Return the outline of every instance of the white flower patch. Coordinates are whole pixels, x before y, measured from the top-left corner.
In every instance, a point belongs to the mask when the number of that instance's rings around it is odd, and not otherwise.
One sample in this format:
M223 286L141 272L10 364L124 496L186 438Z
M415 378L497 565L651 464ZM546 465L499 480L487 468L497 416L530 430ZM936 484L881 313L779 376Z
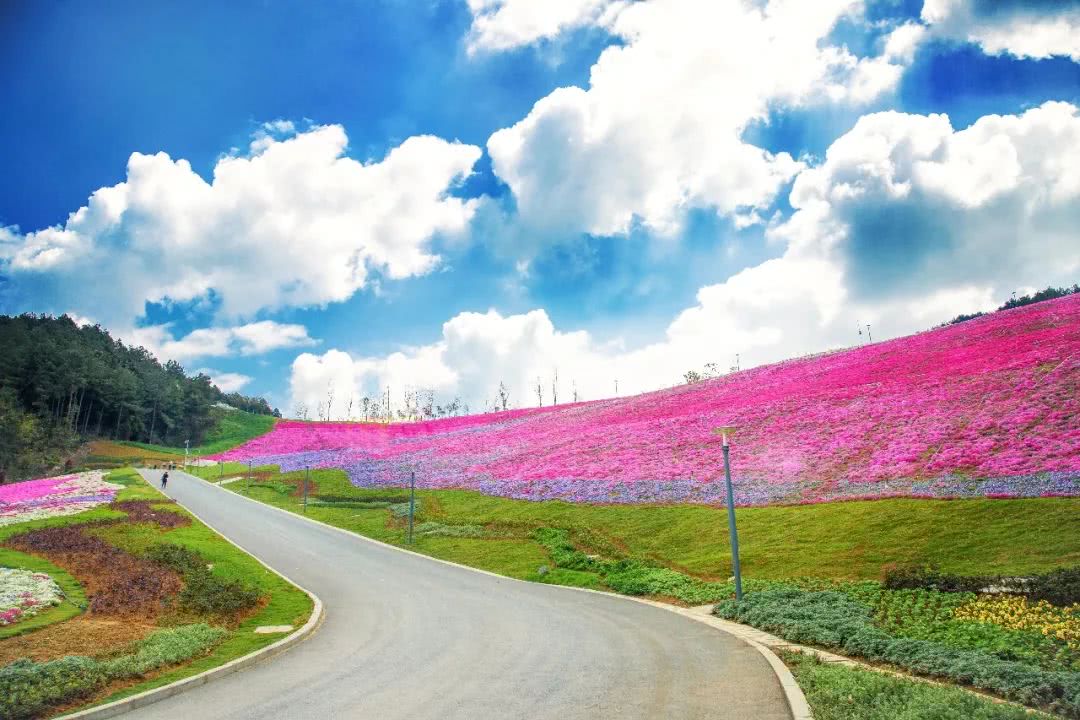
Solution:
M6 626L29 618L48 608L60 605L65 595L56 582L47 574L12 568L0 567L0 626Z

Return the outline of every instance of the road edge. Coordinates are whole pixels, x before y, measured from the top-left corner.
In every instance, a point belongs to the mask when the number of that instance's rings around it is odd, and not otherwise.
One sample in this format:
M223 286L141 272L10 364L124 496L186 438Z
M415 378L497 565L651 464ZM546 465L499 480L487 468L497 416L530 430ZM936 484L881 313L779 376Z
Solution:
M597 594L650 606L669 611L717 630L751 646L760 653L771 667L782 689L793 720L812 720L812 712L804 694L791 672L779 657L768 647L718 624L711 622L711 618L694 613L685 608L642 598L593 589L552 584L548 586L572 591ZM370 543L432 561L501 579L525 583L530 582L435 557L387 543L266 503L226 489L218 484L189 473L183 474L247 501Z
M234 673L282 653L311 635L324 620L324 605L318 596L269 565L224 534L197 514L177 501L190 514L235 547L284 580L309 596L314 604L310 617L302 627L278 641L221 665L180 680L102 705L59 716L55 720L101 720L114 717L129 711L150 705L207 683L218 677Z

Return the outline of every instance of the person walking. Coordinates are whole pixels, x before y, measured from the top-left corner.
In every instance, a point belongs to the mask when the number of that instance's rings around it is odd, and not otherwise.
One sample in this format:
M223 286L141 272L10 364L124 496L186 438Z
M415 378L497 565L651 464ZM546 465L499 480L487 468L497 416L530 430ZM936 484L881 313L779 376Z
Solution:
M164 472L161 478L161 488L164 489L166 488L168 479L168 471Z

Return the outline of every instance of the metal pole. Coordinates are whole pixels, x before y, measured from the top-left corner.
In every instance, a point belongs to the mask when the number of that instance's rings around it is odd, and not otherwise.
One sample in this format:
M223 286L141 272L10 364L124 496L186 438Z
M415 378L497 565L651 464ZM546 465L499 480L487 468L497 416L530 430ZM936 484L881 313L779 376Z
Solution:
M305 513L306 513L308 497L308 487L310 480L310 467L307 467L305 476L304 480L303 495L303 508Z
M414 513L415 507L415 472L411 472L410 485L409 513L408 526L408 544L413 544Z
M736 600L742 600L742 591L739 549L735 517L733 491L731 479L729 455L729 446L725 432L723 438L723 450L729 531L732 554L736 593Z
M189 464L188 460L189 446L189 440L185 440L185 468L184 466L185 473L188 469Z
M248 465L247 480L247 488L250 492L251 487L251 483L252 477L251 478L252 468L252 463L249 459Z
M222 482L223 478L223 461L219 461L219 484Z

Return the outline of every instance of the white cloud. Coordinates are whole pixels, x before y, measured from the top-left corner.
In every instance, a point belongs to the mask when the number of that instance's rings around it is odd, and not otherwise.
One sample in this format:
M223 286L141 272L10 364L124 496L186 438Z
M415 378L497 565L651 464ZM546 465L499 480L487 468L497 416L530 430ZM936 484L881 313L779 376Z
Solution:
M773 0L763 6L731 0L650 0L629 5L596 21L622 42L605 49L591 71L589 88L564 87L539 100L523 120L492 135L487 143L495 173L512 188L520 215L527 225L548 230L581 231L606 235L626 232L637 219L661 235L676 232L688 207L704 207L748 219L755 208L767 207L802 166L786 152L772 154L741 139L744 131L753 121L767 121L773 106L828 101L865 102L894 87L918 40L919 28L910 25L894 31L880 56L861 59L825 40L840 18L861 11L860 0Z
M597 23L601 18L614 14L626 4L625 0L502 0L468 0L468 5L473 17L468 40L468 48L471 53L481 50L500 51L531 44L540 40L552 38L566 31Z
M197 329L180 338L173 337L169 324L147 326L119 333L128 344L145 347L161 360L175 360L182 362L195 358L241 355L246 356L257 355L279 349L311 346L317 344L317 340L310 338L305 327L297 324L284 324L271 321L262 321L233 327L218 327Z
M925 0L922 12L922 19L933 26L934 32L939 35L977 44L988 54L1009 54L1021 58L1042 59L1057 56L1068 57L1080 63L1080 6L1074 2L1046 3L1034 3L1015 0Z
M372 271L396 279L428 273L440 260L429 248L433 235L460 233L466 228L478 202L447 195L454 183L468 174L481 153L479 148L427 136L410 137L379 162L362 163L345 156L347 137L340 125L320 126L294 135L287 121L276 121L257 134L247 154L222 157L216 164L212 183L206 183L185 160L173 160L166 154L131 154L125 182L95 191L86 206L71 214L64 225L22 234L9 227L0 233L0 266L37 302L85 313L113 325L129 325L144 312L146 302L179 303L217 299L223 316L245 318L261 310L341 302L369 283Z
M920 331L960 313L992 309L1010 292L1075 282L1080 269L1080 171L1069 159L1080 156L1080 110L1066 103L1048 103L1017 116L986 116L965 130L953 130L947 117L887 112L867 115L830 147L822 164L800 174L789 197L795 213L768 232L786 247L782 255L698 291L697 303L676 316L656 343L628 349L619 342L602 343L588 333L558 330L543 309L507 317L494 312L459 314L444 324L440 339L381 358L353 358L341 351L301 355L293 365L292 397L314 409L332 380L340 393L375 396L389 384L396 402L405 386L432 388L443 401L458 393L477 409L492 399L500 380L507 382L516 406L536 405L533 386L540 375L548 403L554 368L561 378L560 401L569 401L572 380L586 399L612 396L616 377L622 394L673 385L685 371L713 361L726 370L738 353L742 368L857 343L859 326L870 324L876 340Z
M224 393L231 393L239 391L253 380L253 378L244 374L228 372L220 372L216 370L207 368L203 368L195 371L195 374L204 374L210 377L213 383Z

